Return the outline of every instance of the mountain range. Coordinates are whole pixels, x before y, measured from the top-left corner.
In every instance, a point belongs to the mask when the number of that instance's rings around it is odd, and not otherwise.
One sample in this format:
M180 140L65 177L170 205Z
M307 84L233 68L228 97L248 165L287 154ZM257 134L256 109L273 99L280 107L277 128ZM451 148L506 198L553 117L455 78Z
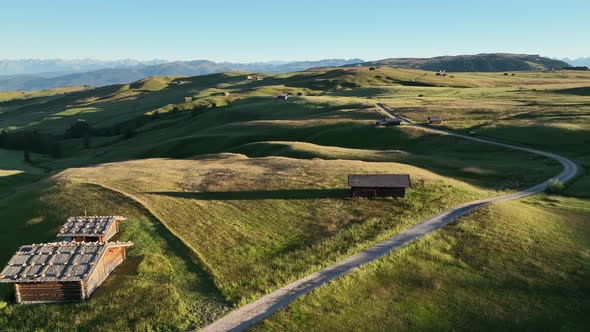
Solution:
M0 60L0 75L10 75L41 74L41 76L58 74L62 75L80 72L86 72L100 69L111 68L124 68L138 66L148 66L161 64L168 61L162 60L154 60L144 61L131 59L113 60L79 59L74 60L62 59L18 59L16 60Z
M566 62L573 66L583 66L590 67L590 57L579 57L581 58L571 59L567 58L561 59L561 60Z
M152 76L193 76L232 71L255 72L275 73L299 71L319 67L336 67L353 64L362 63L363 59L325 59L317 61L271 62L243 63L216 62L205 60L165 62L153 65L136 65L124 67L105 68L83 72L68 73L64 75L55 75L55 73L48 73L0 76L0 91L23 90L36 90L72 86L88 85L93 86L102 86L123 83L128 83Z
M203 60L166 62L162 60L141 61L133 60L102 61L96 60L10 60L0 61L0 73L7 74L0 77L0 91L23 90L27 91L72 86L103 86L115 84L128 83L152 76L194 76L233 71L271 73L293 72L320 67L363 66L390 66L433 71L444 70L451 72L489 72L543 70L571 66L566 62L537 55L497 53L470 55L444 56L428 58L394 58L365 62L361 59L327 59L316 61L270 62L242 63L218 62Z

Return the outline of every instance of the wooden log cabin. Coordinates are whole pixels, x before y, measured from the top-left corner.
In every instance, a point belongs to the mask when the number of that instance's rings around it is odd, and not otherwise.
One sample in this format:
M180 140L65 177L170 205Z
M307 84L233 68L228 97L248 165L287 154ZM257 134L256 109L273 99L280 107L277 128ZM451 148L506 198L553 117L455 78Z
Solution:
M365 197L369 198L384 197L405 197L406 188L411 187L411 182L408 174L365 174L361 175L348 175L348 183L351 188L351 197Z
M127 219L120 216L80 216L78 217L70 217L60 230L57 236L67 241L82 242L105 242L110 240L119 230L119 223Z
M443 121L441 116L432 115L434 116L429 116L427 119L430 124L441 124L442 122Z
M134 244L130 242L92 243L59 242L53 243L27 245L20 247L0 274L0 282L14 284L16 302L26 304L41 303L77 302L87 300L108 276L126 257L126 249Z

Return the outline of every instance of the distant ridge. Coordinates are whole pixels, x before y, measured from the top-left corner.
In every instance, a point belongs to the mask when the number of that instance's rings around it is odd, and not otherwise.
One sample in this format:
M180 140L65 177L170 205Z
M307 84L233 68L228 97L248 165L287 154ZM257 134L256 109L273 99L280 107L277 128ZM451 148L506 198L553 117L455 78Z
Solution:
M183 61L168 62L147 66L137 65L132 67L114 68L107 68L79 73L71 73L64 75L47 77L47 75L21 75L0 77L0 91L23 90L27 91L72 86L90 85L95 87L123 83L128 83L152 76L193 76L234 71L273 73L290 72L322 67L335 67L363 63L362 59L326 59L317 61L272 62L242 63L216 62L205 60Z
M486 53L484 54L448 56L441 56L429 58L393 58L362 63L365 66L394 66L404 68L418 69L434 71L440 70L444 70L452 72L492 72L515 71L544 70L555 68L557 69L570 66L566 62L536 55L501 53Z
M168 61L162 60L152 60L144 61L131 59L111 60L79 59L74 60L60 59L19 59L15 60L0 60L0 75L19 75L32 74L44 77L46 76L39 73L61 73L61 75L69 74L79 72L84 72L101 69L110 68L123 68L139 66L146 66L157 65Z
M590 67L590 57L579 57L581 58L572 59L566 58L561 60L573 66L585 66Z

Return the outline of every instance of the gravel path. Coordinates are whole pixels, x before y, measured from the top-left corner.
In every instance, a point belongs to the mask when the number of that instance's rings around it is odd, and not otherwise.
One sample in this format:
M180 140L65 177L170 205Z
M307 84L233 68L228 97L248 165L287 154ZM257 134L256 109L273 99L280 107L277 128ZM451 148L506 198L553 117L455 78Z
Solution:
M541 192L547 187L549 180L524 190L512 194L475 201L466 203L424 220L409 228L369 248L321 270L291 283L250 303L231 312L217 321L205 327L202 331L242 331L269 316L310 291L347 273L360 266L380 258L390 252L447 224L468 213L478 207L492 203L518 199ZM571 160L555 154L534 149L497 142L454 133L414 124L407 120L395 114L381 103L375 105L392 117L400 118L403 124L444 135L448 135L482 143L495 145L548 157L558 161L563 165L563 171L553 178L565 182L573 178L578 170L577 165Z

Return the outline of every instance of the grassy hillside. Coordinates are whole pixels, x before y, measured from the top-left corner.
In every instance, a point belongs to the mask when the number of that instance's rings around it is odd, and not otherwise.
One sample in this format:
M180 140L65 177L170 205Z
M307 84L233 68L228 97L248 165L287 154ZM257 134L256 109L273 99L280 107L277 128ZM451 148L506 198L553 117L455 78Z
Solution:
M8 150L0 149L0 198L14 192L16 187L41 179L45 175L43 170L25 162L24 159L23 152L19 151ZM32 159L39 156L33 155Z
M230 301L242 303L370 245L428 216L460 203L492 194L453 180L402 164L336 160L332 161L279 158L250 159L240 155L214 155L196 160L150 159L69 170L58 176L76 181L97 183L129 195L148 209L169 229L196 253L222 292ZM381 200L349 199L346 180L348 173L405 172L411 174L413 186L405 199Z
M0 330L89 329L101 313L129 312L129 316L113 315L107 324L121 330L180 330L204 325L234 305L239 305L368 246L432 214L465 201L524 188L559 173L560 165L545 158L403 127L377 128L373 123L384 116L373 105L379 100L410 119L422 123L430 113L444 116L442 127L472 135L527 145L569 156L581 165L584 172L559 196L489 207L412 246L310 295L259 328L266 329L308 330L313 326L336 330L359 322L376 329L385 321L400 329L421 329L426 326L469 328L468 322L481 329L517 329L534 325L538 317L554 317L553 327L583 327L581 314L588 306L580 276L586 276L584 252L589 250L585 219L590 188L588 151L590 73L572 71L500 73L453 73L445 77L423 70L354 67L316 69L295 73L266 75L262 81L247 81L247 73L230 73L193 77L155 77L128 84L57 94L7 97L0 105L0 145L14 150L0 150L0 244L0 264L4 263L21 243L50 241L67 215L87 213L130 215L120 239L136 241L129 260L89 302L77 305L28 307L9 305L0 311ZM405 199L370 200L345 198L347 173L408 172L414 185ZM572 296L578 308L566 314L565 296ZM274 95L287 92L291 94L286 102L275 101ZM32 164L23 162L23 148L31 151ZM0 288L5 301L11 297L7 287ZM62 325L77 316L74 326ZM353 285L361 287L361 295L354 293ZM163 284L166 292L153 291Z
M454 72L491 72L514 71L547 70L557 68L569 67L570 65L564 61L552 59L535 55L500 53L491 53L487 54L466 55L448 56L443 56L428 58L397 58L387 59L369 62L362 64L368 66L398 66L404 68L410 68L428 70L444 70Z
M98 215L116 214L128 216L128 220L121 224L122 230L115 240L133 241L136 245L128 249L128 258L97 291L88 302L77 304L57 305L11 306L0 311L0 331L58 330L63 331L101 331L105 329L123 331L154 330L177 330L192 326L201 326L223 314L228 308L228 304L219 294L208 276L201 268L193 254L159 223L144 207L117 193L95 185L60 180L56 182L46 181L0 202L0 261L6 262L20 245L53 241L60 227L68 217L86 212ZM9 285L1 284L0 289L1 303L10 300L12 291Z
M530 198L522 202L508 202L482 208L437 232L321 288L296 301L285 310L258 325L254 331L365 330L373 331L476 330L480 331L517 330L557 330L584 331L590 322L586 314L590 306L588 278L590 274L589 244L590 226L587 221L590 216L590 204L586 201L557 197L545 196L538 198Z

